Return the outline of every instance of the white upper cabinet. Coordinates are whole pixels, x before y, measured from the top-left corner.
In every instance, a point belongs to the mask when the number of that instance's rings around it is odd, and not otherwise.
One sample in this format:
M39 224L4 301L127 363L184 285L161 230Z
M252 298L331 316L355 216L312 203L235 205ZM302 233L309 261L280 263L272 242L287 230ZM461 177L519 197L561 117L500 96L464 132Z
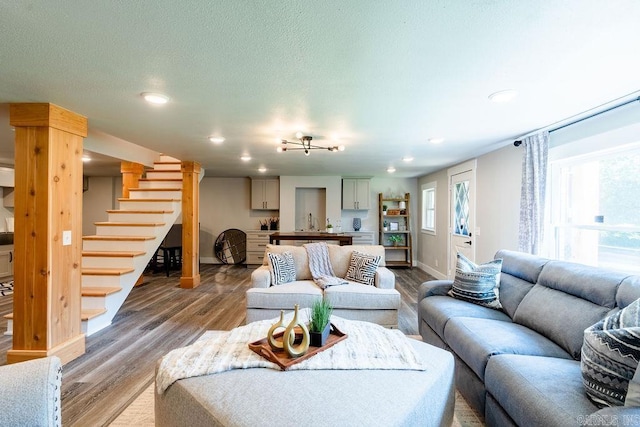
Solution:
M366 210L370 209L370 179L357 179L349 178L347 179L343 179L342 183L342 208L346 210Z
M279 210L279 179L252 179L251 196L251 208L257 210Z

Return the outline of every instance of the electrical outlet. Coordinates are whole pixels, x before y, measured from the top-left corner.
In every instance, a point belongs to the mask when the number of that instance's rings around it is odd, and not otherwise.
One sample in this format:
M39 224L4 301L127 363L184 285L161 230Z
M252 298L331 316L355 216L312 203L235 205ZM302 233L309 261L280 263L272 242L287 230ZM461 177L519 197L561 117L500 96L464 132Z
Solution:
M63 246L67 246L72 244L72 233L70 230L66 230L64 231L63 232L63 243L62 241Z
M435 259L435 267L439 267L439 263L438 259Z

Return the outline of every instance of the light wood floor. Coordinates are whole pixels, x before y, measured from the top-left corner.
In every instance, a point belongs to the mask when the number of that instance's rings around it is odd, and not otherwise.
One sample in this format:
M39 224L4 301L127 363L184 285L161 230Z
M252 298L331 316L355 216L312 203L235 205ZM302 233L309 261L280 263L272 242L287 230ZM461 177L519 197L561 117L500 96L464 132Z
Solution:
M206 330L228 330L245 323L245 292L250 286L250 275L253 269L240 266L201 265L201 285L192 291L178 288L179 272L174 272L167 278L164 274L146 275L146 282L133 290L110 327L86 338L86 354L64 366L62 389L62 419L65 426L95 426L108 425L152 382L156 361L172 349L190 344ZM396 273L396 287L403 297L399 317L399 329L409 335L418 334L416 304L418 285L432 277L417 268L392 270ZM0 318L0 365L6 364L6 353L11 347L11 336L1 335L6 329L6 319ZM12 298L0 296L0 316L12 311Z

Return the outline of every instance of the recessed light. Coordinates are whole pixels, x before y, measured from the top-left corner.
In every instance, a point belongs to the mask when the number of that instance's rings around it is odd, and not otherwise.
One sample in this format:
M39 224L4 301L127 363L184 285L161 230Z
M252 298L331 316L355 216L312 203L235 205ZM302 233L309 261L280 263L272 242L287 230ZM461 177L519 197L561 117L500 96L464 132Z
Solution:
M242 155L240 159L243 161L249 161L251 160L251 156L247 155Z
M444 138L438 137L433 137L428 139L429 142L435 144L439 144L443 142L444 140Z
M215 144L220 144L224 142L225 140L225 138L221 137L217 137L211 136L210 138L209 136L209 141Z
M388 167L387 170L388 173L392 173L396 172L396 169L393 167Z
M261 173L265 173L267 170L267 168L265 167L261 167L257 170Z
M91 160L91 158L87 155L83 155L82 160L84 162L90 162Z
M160 105L165 104L169 101L170 98L164 94L147 92L144 92L140 94L146 101L152 104Z
M488 97L490 101L497 103L505 103L510 101L516 97L517 95L517 91L510 89L508 90L504 90L493 93Z
M414 158L409 156L405 157L404 157L401 159L405 162L410 162L414 160Z

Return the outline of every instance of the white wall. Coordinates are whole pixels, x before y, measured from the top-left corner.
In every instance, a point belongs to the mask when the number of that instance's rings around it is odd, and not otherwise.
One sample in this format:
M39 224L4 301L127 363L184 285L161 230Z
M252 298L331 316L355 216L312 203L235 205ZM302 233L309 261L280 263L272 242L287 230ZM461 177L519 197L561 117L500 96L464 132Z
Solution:
M476 235L474 240L477 262L485 262L492 259L498 249L518 250L518 235L522 150L510 145L477 158L476 179ZM418 179L418 188L429 182L437 182L436 197L436 235L420 233L418 239L418 266L438 278L446 278L448 261L449 187L446 168ZM422 200L417 200L419 207Z
M95 222L103 221L107 221L107 210L118 208L118 199L122 194L122 177L89 177L89 182L88 191L83 192L83 229L82 227L83 236L95 235L96 231Z

